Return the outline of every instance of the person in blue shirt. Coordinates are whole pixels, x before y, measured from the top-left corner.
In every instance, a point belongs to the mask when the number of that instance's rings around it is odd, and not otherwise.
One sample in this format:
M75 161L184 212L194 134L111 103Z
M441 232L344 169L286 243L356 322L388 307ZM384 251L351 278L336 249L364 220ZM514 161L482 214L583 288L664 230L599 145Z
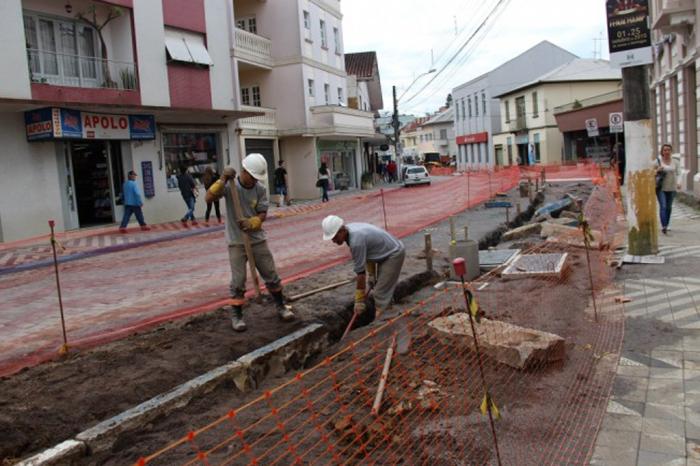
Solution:
M124 213L119 230L122 233L126 233L128 224L132 214L135 214L137 220L142 230L147 231L151 229L145 222L142 210L143 202L141 193L135 180L137 175L135 171L132 170L128 172L128 179L124 182L122 195L124 202Z

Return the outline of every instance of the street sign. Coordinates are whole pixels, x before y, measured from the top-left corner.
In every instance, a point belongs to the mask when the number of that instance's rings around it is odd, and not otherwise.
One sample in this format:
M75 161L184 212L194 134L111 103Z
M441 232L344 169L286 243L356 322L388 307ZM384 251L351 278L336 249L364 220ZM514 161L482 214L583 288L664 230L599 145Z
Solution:
M596 118L592 118L590 119L586 119L585 122L586 129L589 137L594 137L599 135L598 124L597 120Z
M653 63L651 48L651 35L649 25L649 9L648 0L606 0L606 6L610 60L611 65L622 67L628 67Z
M610 133L621 133L624 131L624 127L623 112L614 112L609 114L609 129Z

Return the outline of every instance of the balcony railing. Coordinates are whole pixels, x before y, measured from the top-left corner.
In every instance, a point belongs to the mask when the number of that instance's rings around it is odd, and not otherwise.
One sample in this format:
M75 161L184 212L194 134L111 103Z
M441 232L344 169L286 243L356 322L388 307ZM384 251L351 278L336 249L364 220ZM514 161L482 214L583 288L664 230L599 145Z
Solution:
M235 28L235 42L234 55L238 58L251 63L261 65L267 68L271 68L273 64L271 53L271 40L239 28Z
M519 131L527 128L526 116L522 115L518 115L515 119L511 120L510 125L511 131Z
M138 81L136 69L134 62L126 62L52 52L42 51L35 49L27 49L29 64L30 77L32 82L64 86L90 88L104 88L126 90L138 90Z
M241 129L262 130L276 130L277 126L276 111L275 109L254 106L243 105L239 106L241 111L264 112L264 115L257 116L253 117L243 118L239 120L239 125Z

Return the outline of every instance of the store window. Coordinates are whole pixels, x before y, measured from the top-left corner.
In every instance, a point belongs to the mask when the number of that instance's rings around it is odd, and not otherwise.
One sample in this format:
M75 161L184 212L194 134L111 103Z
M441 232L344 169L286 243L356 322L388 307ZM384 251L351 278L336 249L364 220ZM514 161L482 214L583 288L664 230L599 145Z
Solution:
M165 160L167 180L167 188L172 189L178 188L177 175L185 171L189 172L197 183L208 166L216 171L219 157L218 133L186 133L163 133L163 145Z

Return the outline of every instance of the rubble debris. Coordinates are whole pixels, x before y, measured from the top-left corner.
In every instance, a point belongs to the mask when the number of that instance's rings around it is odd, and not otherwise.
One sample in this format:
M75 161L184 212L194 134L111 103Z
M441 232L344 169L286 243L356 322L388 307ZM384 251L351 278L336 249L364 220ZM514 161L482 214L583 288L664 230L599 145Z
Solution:
M501 363L517 369L528 369L563 360L566 352L565 341L562 337L550 333L518 326L504 322L482 318L480 323L475 325L480 349L487 356ZM450 345L466 345L470 350L474 350L474 342L471 331L468 313L459 313L448 316L437 318L428 323L429 329L443 341Z
M561 212L560 217L560 218L563 217L573 219L578 221L579 215L578 213L572 211L566 210L565 210Z
M550 214L551 215L561 211L568 207L573 203L573 199L570 195L558 201L549 203L540 208L536 210L534 216L538 217L542 215Z
M553 223L548 221L544 223L540 234L542 238L547 238L547 241L557 242L577 247L585 247L583 236L579 228ZM594 240L588 244L591 249L600 249L604 243L602 241L603 236L601 232L597 230L591 230Z
M539 234L541 230L542 226L540 223L530 223L522 226L508 231L503 234L502 239L504 241L509 241L513 240L520 239L529 235L534 234Z
M502 278L526 278L531 277L552 278L559 278L562 274L568 253L548 253L546 254L530 254L518 256L502 273Z

